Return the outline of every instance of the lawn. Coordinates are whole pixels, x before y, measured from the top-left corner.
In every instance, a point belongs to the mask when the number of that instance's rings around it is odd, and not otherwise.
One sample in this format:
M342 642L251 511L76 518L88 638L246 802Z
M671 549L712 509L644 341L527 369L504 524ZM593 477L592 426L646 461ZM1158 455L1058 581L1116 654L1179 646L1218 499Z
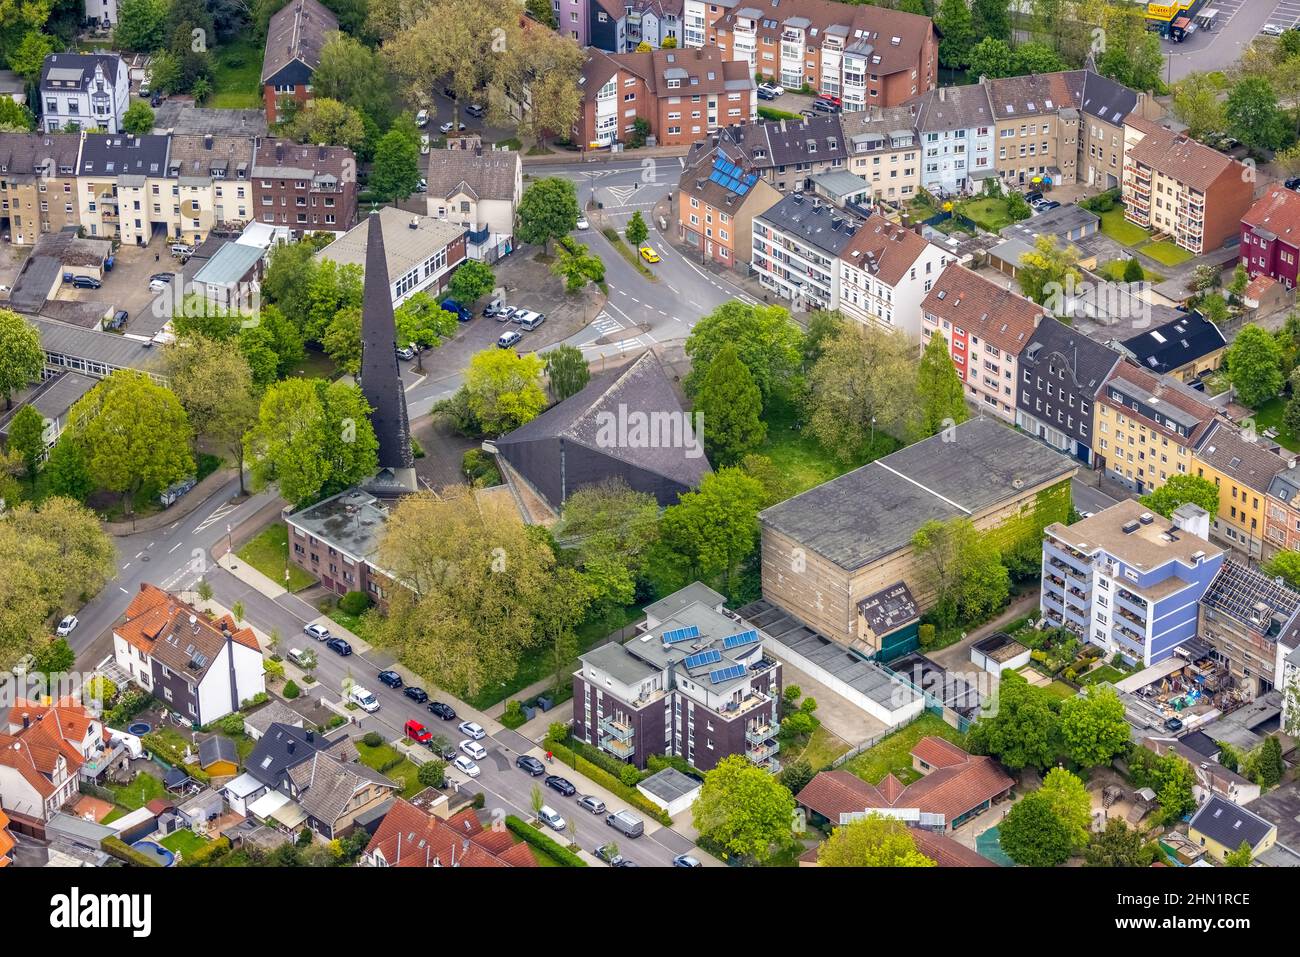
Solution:
M950 726L939 717L927 712L919 718L890 735L873 747L846 762L841 768L872 784L878 784L891 772L905 785L921 777L913 768L910 752L920 739L927 736L939 736L964 747L965 735Z
M409 759L403 756L390 744L382 744L375 748L368 747L361 738L353 741L357 749L361 763L385 775L403 786L399 796L409 799L424 789L418 780L418 767ZM383 767L400 758L400 763L384 771Z
M353 615L343 610L338 604L337 598L328 598L319 603L318 609L338 624L369 644L374 644L372 632L375 619L380 613L376 611L368 611L360 615Z
M207 103L209 107L225 109L259 109L263 107L261 76L263 45L250 36L221 47L214 52L212 59L214 93Z
M140 773L128 785L107 785L107 789L114 794L114 803L128 811L133 811L145 806L150 800L167 797L166 791L160 779L148 774Z
M1059 700L1063 700L1074 697L1078 694L1078 690L1060 680L1053 680L1050 684L1040 687L1050 695Z
M1168 240L1157 242L1148 243L1139 247L1141 252L1147 256L1167 266L1176 266L1192 258L1194 254Z
M1149 239L1151 235L1150 230L1144 229L1125 220L1123 207L1117 205L1107 212L1100 214L1102 232L1109 237L1126 246L1135 247Z
M243 546L238 552L238 556L277 584L285 585L291 591L297 591L314 584L315 580L302 569L288 562L288 535L287 526L277 522L269 526ZM288 568L289 578L286 584L285 573Z
M1270 429L1277 429L1275 440L1281 445L1292 451L1300 452L1300 437L1290 432L1284 424L1283 417L1287 403L1285 399L1279 396L1272 399L1257 408L1254 414L1255 427L1258 433L1262 434Z
M1101 263L1096 272L1103 277L1113 282L1125 282L1124 273L1128 260L1117 259ZM1144 280L1153 283L1158 283L1164 280L1164 276L1144 267Z
M1080 678L1080 683L1086 685L1102 682L1116 683L1125 677L1125 673L1111 665L1106 664L1097 668Z
M988 232L995 233L1012 223L1006 200L999 197L986 197L965 202L957 210Z
M849 745L837 736L830 732L823 726L818 726L805 745L782 745L780 757L783 764L788 765L800 760L806 761L814 771L829 767L834 760L849 749Z
M184 856L194 853L206 846L210 841L197 835L190 829L182 829L172 833L159 842L162 846L173 852Z
M780 473L786 476L796 494L823 483L895 450L899 446L891 437L882 432L877 432L875 454L865 453L845 462L829 454L815 438L807 432L795 406L791 404L777 403L765 417L768 428L767 437L756 453L769 457Z

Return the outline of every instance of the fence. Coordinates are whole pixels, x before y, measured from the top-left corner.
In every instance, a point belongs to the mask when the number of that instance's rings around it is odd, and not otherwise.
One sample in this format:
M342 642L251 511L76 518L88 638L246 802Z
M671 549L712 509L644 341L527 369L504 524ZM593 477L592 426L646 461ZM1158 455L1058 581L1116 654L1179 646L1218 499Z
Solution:
M876 746L882 741L905 728L915 721L925 712L923 711L898 725L888 729L863 741L832 761L831 768L838 768L851 759Z

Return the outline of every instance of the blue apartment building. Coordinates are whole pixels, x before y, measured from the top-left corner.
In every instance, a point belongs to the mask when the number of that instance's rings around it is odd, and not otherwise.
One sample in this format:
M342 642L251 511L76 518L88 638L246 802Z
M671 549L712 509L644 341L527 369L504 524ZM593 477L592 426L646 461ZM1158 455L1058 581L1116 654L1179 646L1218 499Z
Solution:
M1175 511L1172 522L1135 501L1129 499L1069 526L1053 523L1044 532L1040 611L1047 624L1069 629L1080 637L1130 661L1150 665L1171 656L1180 643L1197 636L1199 603L1224 561L1224 550L1208 541L1209 517L1206 511L1190 503Z

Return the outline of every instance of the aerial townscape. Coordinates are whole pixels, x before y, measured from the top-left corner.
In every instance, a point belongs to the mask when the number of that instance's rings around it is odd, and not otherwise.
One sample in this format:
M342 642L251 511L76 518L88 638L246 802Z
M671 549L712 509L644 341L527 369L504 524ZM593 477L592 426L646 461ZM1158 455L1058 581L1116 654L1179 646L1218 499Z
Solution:
M346 868L364 895L365 868L743 868L987 868L1007 881L1032 869L1128 868L1205 888L1245 887L1226 870L1300 865L1300 0L247 0L11 0L0 17L0 869L76 868L85 889L170 869Z

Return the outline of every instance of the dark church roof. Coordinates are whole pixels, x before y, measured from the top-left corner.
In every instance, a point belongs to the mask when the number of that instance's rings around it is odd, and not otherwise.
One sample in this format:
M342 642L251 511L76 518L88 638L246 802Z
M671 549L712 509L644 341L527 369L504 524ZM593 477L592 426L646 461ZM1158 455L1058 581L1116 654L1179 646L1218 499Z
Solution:
M369 216L362 312L362 353L360 382L363 393L372 410L371 419L378 442L378 461L381 477L390 470L411 469L414 465L407 409L396 353L396 334L383 236L379 216L373 213Z

